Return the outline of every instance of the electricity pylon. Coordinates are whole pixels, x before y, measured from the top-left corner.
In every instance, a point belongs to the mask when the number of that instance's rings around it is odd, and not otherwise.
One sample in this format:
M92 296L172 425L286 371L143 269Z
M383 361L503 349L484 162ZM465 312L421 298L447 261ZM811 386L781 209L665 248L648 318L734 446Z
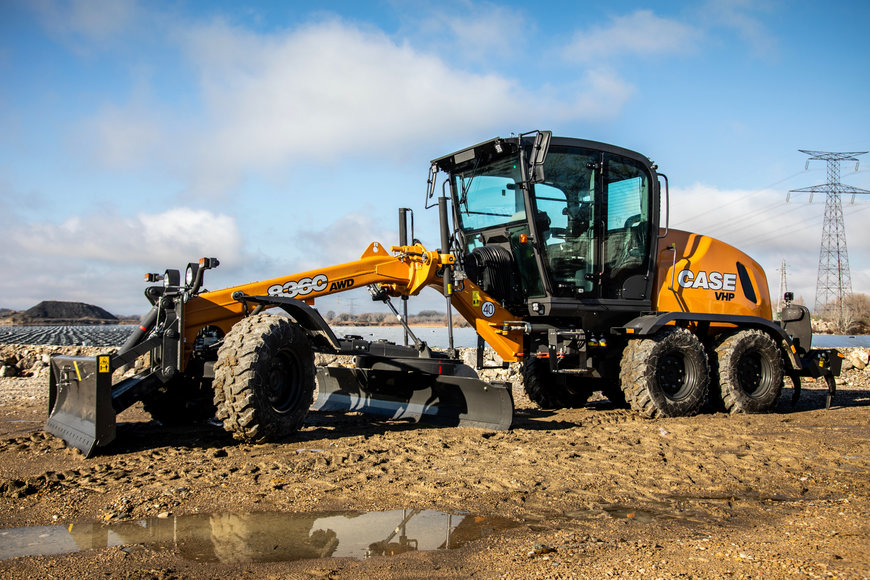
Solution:
M845 229L840 194L851 194L853 204L856 194L868 194L870 191L846 185L840 183L840 161L855 161L855 168L857 172L859 161L856 157L868 152L829 152L805 150L798 150L810 156L806 163L807 169L811 160L823 160L827 162L827 184L790 190L787 201L792 193L810 193L810 204L815 193L826 193L825 211L820 249L814 312L818 315L826 314L834 318L839 330L844 331L847 321L846 301L851 295L851 280L849 268Z

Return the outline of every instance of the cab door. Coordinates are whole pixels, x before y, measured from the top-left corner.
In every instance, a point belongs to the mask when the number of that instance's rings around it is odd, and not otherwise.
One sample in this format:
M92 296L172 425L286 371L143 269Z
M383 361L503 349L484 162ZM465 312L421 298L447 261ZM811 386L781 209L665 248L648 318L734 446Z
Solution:
M600 289L600 297L606 299L635 300L649 299L650 278L650 245L652 241L652 196L654 190L649 171L639 161L605 152L602 163L600 184L601 218L597 224L600 258L598 262L600 268L596 276Z

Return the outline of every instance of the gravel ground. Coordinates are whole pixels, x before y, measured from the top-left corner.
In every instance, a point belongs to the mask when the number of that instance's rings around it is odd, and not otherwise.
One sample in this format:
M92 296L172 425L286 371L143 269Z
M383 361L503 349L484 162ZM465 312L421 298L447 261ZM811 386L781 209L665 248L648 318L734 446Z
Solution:
M58 530L79 537L77 553L21 557L0 561L0 574L6 578L219 578L245 576L271 578L603 578L870 578L870 371L857 368L866 349L859 352L838 381L838 395L831 410L824 410L825 386L806 379L798 406L790 405L791 389L786 387L777 412L764 415L731 415L709 412L696 417L644 420L599 398L580 410L540 411L515 387L516 418L512 431L496 432L464 428L419 428L408 423L377 421L351 414L339 416L311 414L302 431L283 442L261 445L238 444L216 427L166 428L154 422L136 405L119 416L118 441L90 460L40 430L46 414L47 380L43 346L0 346L0 357L27 376L0 379L0 520L4 529L40 525L41 546ZM350 511L361 529L371 518L388 518L404 509L457 514L467 535L460 548L356 559L327 557L342 532L337 522L328 532L315 531L310 522ZM280 555L288 542L311 548L304 560L249 562L251 546L267 544ZM183 543L178 534L195 528L202 533L197 542ZM94 354L101 349L64 347L67 353ZM162 537L157 522L164 522L173 535ZM213 557L200 562L195 550L204 550ZM0 529L0 549L9 541ZM301 516L288 525L289 513Z

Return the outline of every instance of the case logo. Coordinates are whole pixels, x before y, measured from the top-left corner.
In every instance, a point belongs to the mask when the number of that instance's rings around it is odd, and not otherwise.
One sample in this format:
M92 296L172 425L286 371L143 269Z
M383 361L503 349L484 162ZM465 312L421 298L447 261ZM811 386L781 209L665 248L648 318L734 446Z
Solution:
M715 299L721 301L730 301L736 296L735 292L737 283L737 273L723 273L715 271L708 272L702 271L695 273L690 270L681 270L677 276L677 281L680 287L687 288L711 290L715 291Z

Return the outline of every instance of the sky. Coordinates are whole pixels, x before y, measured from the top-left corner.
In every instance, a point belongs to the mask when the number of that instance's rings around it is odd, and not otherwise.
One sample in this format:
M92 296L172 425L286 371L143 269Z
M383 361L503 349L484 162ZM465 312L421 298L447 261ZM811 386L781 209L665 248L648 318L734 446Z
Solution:
M55 0L0 0L0 308L26 309L43 300L84 301L126 316L146 312L143 273L183 267L203 256L219 257L222 266L206 274L206 287L214 289L355 260L371 241L397 244L397 207L413 208L417 237L433 250L438 245L437 210L423 210L429 160L490 138L544 128L558 135L602 141L635 150L653 159L670 180L669 226L712 235L747 252L765 267L772 296L779 294L781 262L785 261L788 289L813 306L825 206L824 196L787 192L827 182L825 162L808 160L799 150L870 151L870 116L867 112L870 3L847 1L732 0L571 2L393 1L374 2ZM870 292L870 197L842 198L853 292ZM378 311L362 290L317 302L321 310ZM855 171L854 162L841 165L841 183L870 190L870 153ZM445 304L435 290L427 290L409 306L411 313Z

